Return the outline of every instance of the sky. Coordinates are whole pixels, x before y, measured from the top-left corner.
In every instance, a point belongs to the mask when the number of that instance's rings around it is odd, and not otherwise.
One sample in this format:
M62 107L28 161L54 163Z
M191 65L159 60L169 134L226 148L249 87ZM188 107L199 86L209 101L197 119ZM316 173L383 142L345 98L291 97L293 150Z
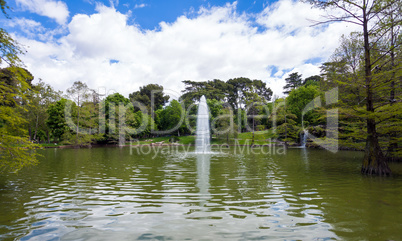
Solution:
M162 85L171 97L177 99L184 88L183 80L202 81L217 79L225 81L232 78L243 77L262 80L272 89L275 95L282 96L285 79L290 73L297 72L304 78L320 73L321 64L327 61L338 46L340 37L356 30L356 26L346 23L333 23L324 25L312 26L315 21L323 20L327 13L306 3L289 0L268 1L260 0L253 1L163 0L68 0L8 0L7 2L12 9L8 11L11 19L0 17L0 26L8 31L28 51L21 58L27 68L35 77L34 83L41 80L60 90L64 91L76 81L81 81L106 96L117 92L127 97L142 86L153 83Z

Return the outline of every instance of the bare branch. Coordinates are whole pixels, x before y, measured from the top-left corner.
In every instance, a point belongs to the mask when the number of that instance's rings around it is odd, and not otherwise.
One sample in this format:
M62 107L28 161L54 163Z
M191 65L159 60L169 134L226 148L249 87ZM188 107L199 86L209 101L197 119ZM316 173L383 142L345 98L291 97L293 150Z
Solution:
M356 16L356 15L344 7L339 5L338 3L334 1L334 4L339 8L349 14L354 18L358 20L363 24L363 20L361 20L361 17ZM361 7L356 5L356 4L353 3L353 4L349 1L344 1L347 2L350 4L359 8L361 8Z

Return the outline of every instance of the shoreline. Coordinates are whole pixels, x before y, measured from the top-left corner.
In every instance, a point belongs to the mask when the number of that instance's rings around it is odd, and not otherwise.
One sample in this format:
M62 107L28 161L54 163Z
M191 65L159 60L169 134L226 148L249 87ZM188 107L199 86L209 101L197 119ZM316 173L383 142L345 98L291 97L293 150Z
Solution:
M171 146L195 146L195 144L190 144L168 143L149 143L147 144L140 144L132 145L124 144L126 145L110 144L101 144L79 145L63 145L47 146L43 146L40 148L49 149L73 149L90 148L94 148L111 147L109 148L118 147L127 147L154 146L158 147ZM265 147L274 146L284 146L284 143L278 143L256 144L252 145L240 144L228 144L222 143L224 144L211 144L211 146L217 145L221 146L225 145L230 147L239 146L245 147L244 146L256 147L257 148L267 146ZM361 152L362 150L350 147L341 147L337 150L348 151L357 151ZM307 145L303 148L312 149L322 149L324 148L314 145ZM287 148L302 149L301 146L295 145L288 145Z

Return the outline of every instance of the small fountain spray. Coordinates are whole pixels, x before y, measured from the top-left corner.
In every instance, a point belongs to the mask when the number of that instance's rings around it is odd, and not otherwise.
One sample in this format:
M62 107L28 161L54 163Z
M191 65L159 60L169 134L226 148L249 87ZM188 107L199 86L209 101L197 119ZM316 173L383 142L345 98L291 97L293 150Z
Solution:
M196 153L210 153L210 135L209 114L208 107L205 96L201 96L200 102L198 106L197 122L196 137Z
M308 132L305 128L303 131L303 133L301 133L301 146L299 147L304 148L306 147L306 145L308 136Z
M302 115L302 126L303 134L302 132L300 137L301 141L301 146L299 147L303 148L307 147L306 146L308 135L308 133L309 135L308 130L307 131L304 127L304 115Z

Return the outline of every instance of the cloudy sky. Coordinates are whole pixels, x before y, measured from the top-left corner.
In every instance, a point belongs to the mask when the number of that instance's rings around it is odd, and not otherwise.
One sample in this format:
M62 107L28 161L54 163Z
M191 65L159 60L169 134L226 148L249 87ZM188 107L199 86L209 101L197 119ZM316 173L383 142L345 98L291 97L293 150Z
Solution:
M11 19L7 20L3 15L0 20L1 26L11 33L26 48L27 52L22 59L37 81L41 79L55 88L64 91L75 81L79 80L87 83L90 88L97 89L104 94L118 92L126 96L145 84L154 83L163 85L170 95L177 98L183 88L182 80L204 81L215 79L226 80L237 77L246 77L265 81L275 94L281 96L285 78L292 72L299 72L305 78L319 73L319 65L326 61L338 45L340 36L356 29L353 25L342 23L335 23L313 27L311 20L321 20L326 12L316 9L305 3L290 0L268 1L259 0L253 1L163 0L116 0L112 1L80 0L67 1L57 0L9 0Z

